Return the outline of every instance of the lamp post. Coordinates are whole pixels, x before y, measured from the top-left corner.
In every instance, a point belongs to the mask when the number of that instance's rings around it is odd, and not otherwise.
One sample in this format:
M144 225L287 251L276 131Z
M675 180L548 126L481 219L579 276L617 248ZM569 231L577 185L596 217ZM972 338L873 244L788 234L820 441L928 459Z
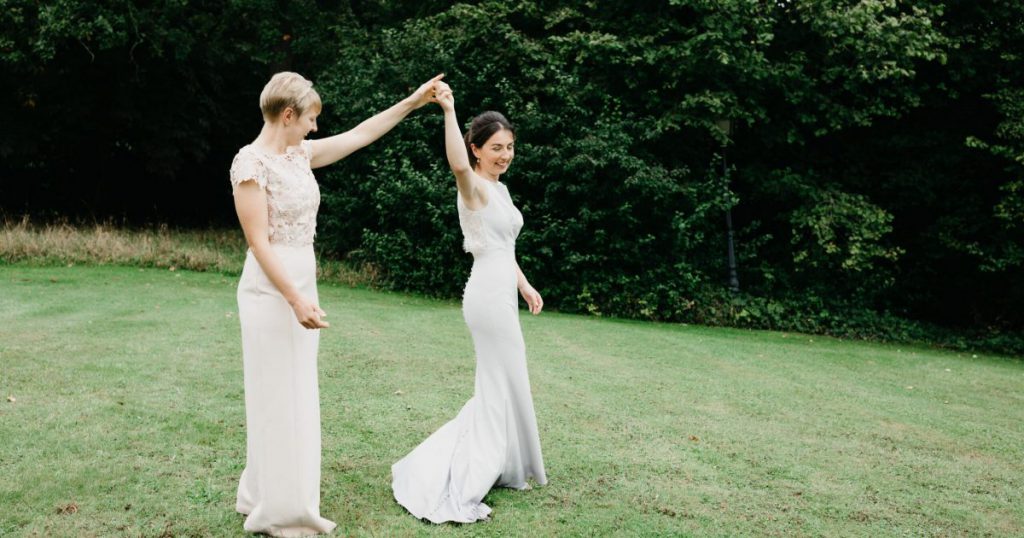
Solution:
M728 257L728 267L729 285L730 291L734 294L739 293L739 283L737 273L737 268L734 245L734 236L731 213L731 205L726 210L727 241ZM729 193L729 177L727 159L727 149L732 130L731 120L727 118L716 119L716 127L726 136L722 144L722 166L723 176L726 193Z

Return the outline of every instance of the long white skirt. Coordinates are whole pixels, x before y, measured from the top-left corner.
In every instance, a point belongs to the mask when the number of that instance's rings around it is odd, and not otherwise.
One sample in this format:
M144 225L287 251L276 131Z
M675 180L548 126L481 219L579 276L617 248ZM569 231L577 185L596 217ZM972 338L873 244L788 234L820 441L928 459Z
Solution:
M237 293L242 336L247 436L247 461L238 486L236 510L247 515L243 530L283 537L295 537L330 532L336 524L322 517L319 512L320 494L321 441L317 365L319 331L306 329L298 323L292 309L264 272L250 250L247 255ZM315 257L312 246L300 247L273 245L274 251L283 264L294 285L308 298L317 301Z
M510 251L490 250L476 256L463 299L464 318L472 335L476 356L475 392L456 417L431 435L404 458L392 466L394 498L416 517L438 523L451 521L467 523L487 518L492 509L481 501L493 486L523 489L528 487L526 480L531 477L540 485L547 484L527 369L524 343L519 321L514 254Z

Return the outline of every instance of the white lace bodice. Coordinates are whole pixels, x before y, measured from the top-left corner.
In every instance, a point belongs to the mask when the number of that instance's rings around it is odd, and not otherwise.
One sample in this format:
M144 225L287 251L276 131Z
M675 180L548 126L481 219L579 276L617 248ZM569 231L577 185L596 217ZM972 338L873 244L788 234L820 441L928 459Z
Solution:
M313 243L316 225L316 218L320 200L319 188L311 169L311 144L304 140L300 145L288 147L284 154L276 155L266 153L249 145L242 147L235 156L230 169L230 179L233 190L242 182L253 180L267 193L269 225L269 243L293 246L305 246Z
M514 250L516 240L524 222L521 212L515 206L504 183L485 181L490 185L488 193L488 204L479 210L471 210L464 205L461 195L457 195L457 204L460 222L464 238L463 246L466 251L476 255L486 250L495 249Z

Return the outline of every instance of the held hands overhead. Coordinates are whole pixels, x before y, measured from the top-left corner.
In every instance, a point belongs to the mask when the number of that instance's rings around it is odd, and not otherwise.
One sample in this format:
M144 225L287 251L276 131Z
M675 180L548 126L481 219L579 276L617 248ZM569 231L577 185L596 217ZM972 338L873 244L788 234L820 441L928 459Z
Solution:
M421 85L406 98L394 106L366 120L347 132L310 142L314 148L311 167L316 168L328 165L371 143L389 130L412 110L418 109L429 103L437 103L447 113L454 111L454 97L450 86L441 80L446 76L442 73L437 75ZM288 298L297 320L306 329L317 329L326 328L330 326L323 318L326 314L316 302L300 296ZM530 306L530 310L535 314L540 312L541 303L539 294L531 288L530 292L524 289L523 294ZM243 219L243 230L247 227ZM264 231L254 235L265 235Z
M434 85L434 95L433 102L438 103L445 112L449 111L454 109L454 98L453 93L449 85L439 80L437 80Z
M414 91L411 97L414 103L414 108L417 109L431 102L437 102L438 85L448 86L440 80L446 75L442 73L427 81Z
M452 95L452 88L440 81L445 75L442 73L422 84L408 97L407 102L411 102L413 110L419 109L431 102L436 102L443 109L453 109L455 105L455 99ZM290 300L297 322L307 329L326 329L332 325L323 319L327 315L319 305L305 297L297 297ZM377 139L375 135L370 141ZM355 150L349 150L345 155Z
M454 98L453 93L449 85L441 80L446 76L442 73L421 85L411 96L414 104L414 108L417 109L429 103L436 103L440 105L443 110L447 111L454 108Z

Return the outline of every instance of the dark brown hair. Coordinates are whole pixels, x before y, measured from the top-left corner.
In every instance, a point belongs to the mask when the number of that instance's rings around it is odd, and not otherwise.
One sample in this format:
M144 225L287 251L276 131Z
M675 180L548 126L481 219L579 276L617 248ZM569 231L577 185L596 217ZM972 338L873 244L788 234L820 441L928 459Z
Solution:
M478 160L475 156L472 150L471 145L481 148L492 135L501 130L509 130L515 137L515 131L513 126L501 113L494 111L486 111L473 118L469 128L465 136L465 143L471 167L475 167Z

